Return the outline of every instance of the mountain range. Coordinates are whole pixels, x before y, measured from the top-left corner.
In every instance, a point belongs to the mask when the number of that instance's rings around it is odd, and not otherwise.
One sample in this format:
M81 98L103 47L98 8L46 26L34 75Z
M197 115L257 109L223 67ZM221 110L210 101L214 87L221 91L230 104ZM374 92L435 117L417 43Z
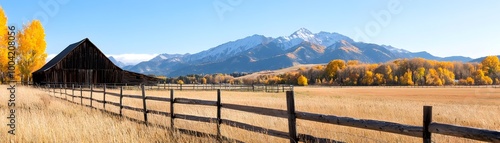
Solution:
M336 33L325 32L313 33L305 28L301 28L290 35L274 38L261 35L254 35L233 41L228 42L201 52L193 54L161 54L148 61L145 61L132 66L125 66L112 58L113 62L124 69L139 73L172 76L178 76L190 74L211 74L216 73L255 72L265 70L273 70L288 67L299 64L312 64L327 63L333 59L354 60L358 60L365 63L378 63L385 62L401 58L414 58L419 57L432 60L469 62L474 59L462 56L442 57L438 57L426 52L412 52L402 49L393 47L389 45L381 45L369 43L357 42L346 36Z

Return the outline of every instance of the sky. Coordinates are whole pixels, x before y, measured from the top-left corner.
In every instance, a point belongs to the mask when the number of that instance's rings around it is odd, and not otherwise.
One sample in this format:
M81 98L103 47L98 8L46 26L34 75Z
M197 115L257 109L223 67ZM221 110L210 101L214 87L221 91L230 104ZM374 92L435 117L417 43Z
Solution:
M286 36L301 28L305 28L315 33L322 31L335 32L351 37L356 41L389 45L415 52L426 51L434 55L443 57L459 55L475 58L491 55L500 55L500 39L497 35L500 31L500 0L456 1L404 0L317 0L313 1L299 0L214 0L187 1L175 0L162 1L158 0L144 1L105 1L89 0L85 1L69 0L34 0L26 1L0 0L0 4L8 17L8 24L13 25L21 29L22 25L34 19L40 20L45 28L47 47L46 51L52 58L68 45L88 37L105 54L127 64L133 64L153 58L157 54L166 53L173 54L196 53L232 41L256 34L272 37Z

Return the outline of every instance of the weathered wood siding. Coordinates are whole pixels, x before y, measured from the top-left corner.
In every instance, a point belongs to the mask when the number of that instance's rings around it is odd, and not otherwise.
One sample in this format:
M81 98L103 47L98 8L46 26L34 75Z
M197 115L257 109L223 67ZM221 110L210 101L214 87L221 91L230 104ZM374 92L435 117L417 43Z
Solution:
M156 82L158 79L146 76L141 74L125 71L115 65L93 44L89 40L85 40L71 51L67 53L65 57L63 58L49 69L45 71L33 73L33 78L35 83L73 83L84 84L111 83L127 83L131 84L150 83Z

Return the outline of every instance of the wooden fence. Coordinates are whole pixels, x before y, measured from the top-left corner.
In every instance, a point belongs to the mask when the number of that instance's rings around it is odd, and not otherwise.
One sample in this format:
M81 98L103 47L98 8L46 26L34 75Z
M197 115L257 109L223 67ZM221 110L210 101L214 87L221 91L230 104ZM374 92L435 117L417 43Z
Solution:
M293 91L294 87L293 85L281 84L272 85L258 84L248 85L244 84L240 85L236 84L173 84L159 83L157 84L149 85L145 85L144 88L154 90L152 89L159 90L171 90L171 89L183 91L184 90L198 90L213 91L217 90L232 91L240 91L261 92L274 92L276 93L288 91ZM105 84L109 88L119 88L123 87L125 89L141 89L141 85L129 85L125 83L104 83L100 84L96 84L92 86L102 88ZM53 86L51 87L62 85L66 87L69 85L73 85L72 83L46 83L45 86ZM81 86L84 88L90 88L90 84L81 84L73 83L77 86Z
M296 111L295 106L294 91L286 91L287 110L275 109L234 104L221 102L221 90L217 89L217 97L216 101L182 98L175 98L173 89L170 90L170 98L150 96L146 96L145 87L141 85L142 95L127 95L123 94L123 87L120 87L120 93L116 93L106 92L106 85L103 86L102 90L95 90L93 85L88 89L84 89L80 86L76 88L73 84L70 89L62 85L57 86L51 85L41 87L51 95L57 97L56 93L60 93L58 98L69 100L68 96L72 98L73 103L84 105L83 99L90 99L90 105L85 105L94 108L93 102L103 103L103 107L102 111L132 120L150 125L148 121L148 114L155 114L170 117L171 123L170 127L162 127L168 129L173 130L192 135L213 137L220 141L224 140L238 142L243 142L221 135L220 128L221 124L250 131L290 140L291 143L300 142L340 142L333 139L321 138L316 137L307 134L297 133L296 119L312 121L321 123L345 126L392 133L408 136L420 138L426 143L431 143L432 133L489 142L500 142L500 131L495 131L440 123L432 121L432 106L423 106L423 126L407 125L398 123L366 119L359 119L348 117L344 117ZM285 132L252 125L236 121L221 118L221 108L234 110L281 118L288 119L288 132ZM184 104L210 106L217 107L217 117L205 117L175 113L174 104ZM174 124L176 119L195 121L209 123L215 123L217 130L216 134L205 133L186 129L176 128ZM170 106L170 112L147 109L147 101L152 101L169 102ZM122 109L130 110L143 113L143 120L139 120L123 116ZM123 98L132 98L142 100L143 108L128 106L123 104ZM119 113L107 111L105 106L108 104L119 107ZM119 97L120 101L119 103L107 101L105 96L114 96ZM93 93L102 93L104 100L98 100L93 98ZM90 97L82 97L82 91L90 92ZM74 98L80 98L80 103L74 101ZM75 94L75 91L80 92L80 94ZM68 89L73 92L67 93Z

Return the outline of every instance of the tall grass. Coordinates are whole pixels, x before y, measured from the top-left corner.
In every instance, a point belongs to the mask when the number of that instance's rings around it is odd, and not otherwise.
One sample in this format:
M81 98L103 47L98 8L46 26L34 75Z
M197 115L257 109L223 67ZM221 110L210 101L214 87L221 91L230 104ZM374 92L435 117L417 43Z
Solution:
M296 110L301 111L359 118L381 120L421 126L422 122L422 106L427 105L434 106L433 120L439 122L474 127L496 130L500 130L500 89L483 88L479 89L435 88L424 89L402 88L354 88L348 89L326 88L308 88L296 87ZM205 138L176 134L175 138L170 136L169 132L155 127L149 127L112 116L58 99L50 97L47 93L36 89L21 87L18 91L17 99L18 103L18 131L16 136L7 135L7 126L2 127L0 142L14 141L19 142L211 142L215 140ZM389 133L325 124L301 120L297 120L298 132L348 142L421 142L421 139ZM241 92L222 91L222 103L230 103L280 109L286 109L285 93ZM226 109L222 109L222 119L229 119L275 130L287 131L287 119L276 118ZM287 140L264 135L222 125L222 135L247 142L287 142ZM175 112L185 114L210 117L216 117L216 107L189 105L175 105ZM176 119L175 127L216 134L216 124L201 123ZM175 91L175 96L216 101L216 91ZM475 142L471 140L433 134L433 142ZM148 101L147 108L169 112L169 103L164 102ZM169 126L169 118L150 114L149 120L154 123ZM142 100L124 98L124 104L129 106L142 107ZM6 104L7 99L3 91L0 99L1 115L7 115ZM168 97L170 93L165 91L147 90L146 95ZM142 120L142 113L124 110L123 115ZM139 90L125 90L125 94L141 95ZM106 110L118 112L119 108L106 104ZM118 102L119 98L107 95L106 100ZM102 100L102 94L94 92L93 97ZM94 103L95 107L102 108L102 104ZM109 89L106 91L119 93L118 90ZM7 123L6 118L2 118L1 123ZM85 99L83 104L90 104ZM79 102L79 98L75 98L75 102ZM88 97L89 93L82 95ZM80 92L75 92L78 96Z

